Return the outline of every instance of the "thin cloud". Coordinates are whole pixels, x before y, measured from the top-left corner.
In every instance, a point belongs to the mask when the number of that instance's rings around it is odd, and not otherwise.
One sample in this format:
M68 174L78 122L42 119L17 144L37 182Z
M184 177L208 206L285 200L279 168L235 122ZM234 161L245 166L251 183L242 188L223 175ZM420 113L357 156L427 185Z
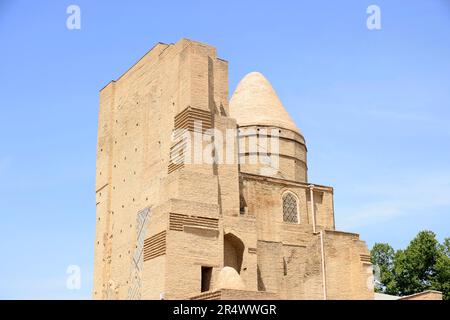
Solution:
M345 229L353 229L364 226L383 223L397 218L404 215L409 215L422 214L434 208L450 208L450 174L442 174L438 176L430 176L414 179L408 179L396 184L384 182L366 187L359 188L354 190L354 195L367 197L377 199L364 205L354 207L348 210L349 213L340 217L340 228Z
M431 122L435 123L440 120L435 118L427 114L416 112L406 111L402 111L391 109L382 109L376 108L367 110L367 115L377 117L398 120L408 121Z
M398 107L382 106L362 106L358 108L352 107L344 107L339 110L349 113L349 117L359 117L373 121L375 117L382 124L388 124L393 122L404 125L409 126L410 130L414 128L423 133L425 129L428 134L438 133L441 134L449 134L450 131L445 117L439 117L438 115L427 112L426 108L418 109L399 109Z

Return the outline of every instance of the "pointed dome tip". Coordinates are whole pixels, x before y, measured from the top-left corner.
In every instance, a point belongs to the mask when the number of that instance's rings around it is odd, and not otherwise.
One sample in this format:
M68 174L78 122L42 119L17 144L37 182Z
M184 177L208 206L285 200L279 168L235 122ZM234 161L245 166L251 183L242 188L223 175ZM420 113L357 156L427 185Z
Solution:
M230 100L230 115L236 119L239 126L261 125L278 127L291 130L303 135L285 109L272 86L262 73L254 71L245 75L239 83Z
M241 79L241 81L239 82L245 81L243 80L247 81L251 78L256 79L260 78L258 79L265 81L269 82L268 81L264 75L261 72L257 71L253 71L248 73Z
M257 71L252 71L248 73L244 76L244 78L248 76L260 76L264 77L264 76L261 72Z

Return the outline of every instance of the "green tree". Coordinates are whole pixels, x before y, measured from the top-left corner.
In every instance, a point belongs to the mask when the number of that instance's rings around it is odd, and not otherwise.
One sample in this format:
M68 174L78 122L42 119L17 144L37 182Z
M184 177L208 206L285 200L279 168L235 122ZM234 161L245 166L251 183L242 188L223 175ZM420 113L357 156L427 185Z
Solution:
M440 245L440 250L439 255L436 260L435 269L436 272L434 276L431 281L432 283L432 288L439 291L443 292L443 300L450 300L450 238L446 238L443 244Z
M385 243L376 243L373 247L371 251L371 260L372 264L378 268L376 273L377 277L375 285L375 292L388 293L388 287L393 280L393 273L392 273L394 258L395 253L393 248L389 244Z
M376 291L396 295L407 295L420 292L431 289L442 291L444 299L450 299L450 238L445 239L443 244L439 244L434 233L430 231L421 231L417 235L410 243L405 250L398 250L395 252L389 244L376 243L371 251L372 263L379 267L380 273L379 281L382 282L376 286Z
M393 288L398 294L407 295L423 291L429 289L431 286L431 281L436 272L435 267L436 261L439 254L438 243L434 233L430 231L421 231L410 243L406 249L397 251L394 258L394 267L393 271L395 280L395 288Z

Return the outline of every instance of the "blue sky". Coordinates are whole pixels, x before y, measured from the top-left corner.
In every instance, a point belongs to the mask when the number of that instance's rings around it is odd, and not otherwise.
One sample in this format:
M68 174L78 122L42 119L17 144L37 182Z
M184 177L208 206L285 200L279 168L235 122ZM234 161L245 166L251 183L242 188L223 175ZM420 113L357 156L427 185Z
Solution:
M182 36L217 46L220 57L229 61L230 92L247 72L260 71L270 80L284 104L303 132L308 144L309 178L311 182L334 186L337 229L359 233L370 247L376 242L389 242L396 248L402 248L422 229L434 230L440 240L450 235L450 0L424 0L261 1L128 1L126 6L112 1L0 1L0 253L0 298L90 298L92 281L95 210L94 188L98 91L111 80L117 78L157 42L177 42ZM70 265L81 266L81 290L66 290L66 268ZM66 29L66 9L71 3L81 7L81 30ZM366 9L373 3L381 8L382 30L368 30Z

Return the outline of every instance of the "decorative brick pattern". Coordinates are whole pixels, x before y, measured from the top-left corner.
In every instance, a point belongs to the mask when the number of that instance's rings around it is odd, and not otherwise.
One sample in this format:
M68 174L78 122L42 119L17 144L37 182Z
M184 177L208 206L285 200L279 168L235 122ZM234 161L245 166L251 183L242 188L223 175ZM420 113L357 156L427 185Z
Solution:
M175 118L175 129L186 129L190 131L197 131L196 125L201 125L202 129L202 132L212 128L212 116L209 111L188 107L177 115Z
M166 231L163 231L151 237L147 238L144 242L144 262L153 259L166 253Z
M204 227L209 228L218 229L218 219L212 218L193 216L171 213L169 223L169 230L182 231L184 226L189 226Z
M208 292L204 293L190 298L190 300L220 300L221 298L221 291L219 290L220 291Z
M144 241L146 233L148 223L150 215L150 208L146 208L138 212L136 220L136 246L132 260L132 264L130 270L130 277L131 285L128 291L128 300L141 300L142 275L143 259Z

